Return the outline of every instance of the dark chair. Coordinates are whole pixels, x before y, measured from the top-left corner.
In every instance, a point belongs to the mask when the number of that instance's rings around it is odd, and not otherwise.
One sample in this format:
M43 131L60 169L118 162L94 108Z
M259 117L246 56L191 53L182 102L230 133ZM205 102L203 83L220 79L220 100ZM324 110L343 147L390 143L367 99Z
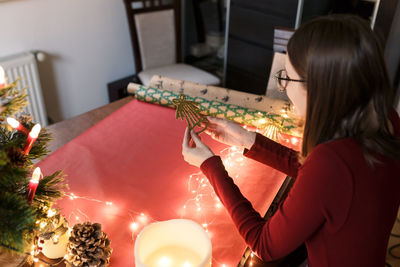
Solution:
M136 71L139 78L144 85L148 85L153 75L160 75L178 79L212 85L216 85L221 82L216 76L187 64L181 63L181 53L180 8L179 0L124 0L128 19L135 61Z

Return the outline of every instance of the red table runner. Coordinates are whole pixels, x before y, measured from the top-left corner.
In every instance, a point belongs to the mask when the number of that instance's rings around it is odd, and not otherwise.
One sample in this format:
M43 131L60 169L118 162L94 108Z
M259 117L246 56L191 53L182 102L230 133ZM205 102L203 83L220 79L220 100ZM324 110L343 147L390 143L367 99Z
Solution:
M113 251L111 258L111 266L134 266L134 242L135 236L145 224L155 221L167 220L182 217L192 219L201 224L205 222L209 223L208 228L213 247L213 266L236 266L240 259L246 246L236 230L228 214L223 208L211 208L198 211L188 200L194 197L188 188L188 181L191 174L199 172L198 168L188 165L183 159L181 147L185 126L185 122L176 120L174 110L168 108L133 100L52 154L39 164L45 176L59 169L64 170L71 192L79 198L66 197L58 202L64 216L69 219L70 225L84 221L99 222L110 238ZM286 176L278 171L248 159L244 159L240 168L228 168L229 173L233 177L245 196L253 203L254 208L264 215ZM213 150L217 154L226 147L203 133L202 138ZM134 233L131 226L132 222L137 222L138 229ZM141 212L148 218L147 222L140 219ZM182 209L186 202L188 208Z

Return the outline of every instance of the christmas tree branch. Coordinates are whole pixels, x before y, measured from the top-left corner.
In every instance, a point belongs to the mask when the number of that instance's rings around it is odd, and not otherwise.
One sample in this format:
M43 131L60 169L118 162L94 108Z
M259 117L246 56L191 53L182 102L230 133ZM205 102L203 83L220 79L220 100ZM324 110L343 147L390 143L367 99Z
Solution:
M3 192L0 195L0 244L7 248L12 248L22 253L24 249L24 241L29 233L33 231L35 219L34 213L32 209L26 200L25 196L23 196L7 192Z

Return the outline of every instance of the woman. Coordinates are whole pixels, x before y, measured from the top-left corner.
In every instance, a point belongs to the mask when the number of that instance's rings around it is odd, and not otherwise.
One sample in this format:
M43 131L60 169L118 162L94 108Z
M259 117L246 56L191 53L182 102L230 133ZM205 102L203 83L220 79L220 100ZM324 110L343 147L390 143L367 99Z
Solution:
M280 89L286 89L287 94L305 120L302 148L299 154L256 133L247 131L233 122L222 119L209 118L211 125L208 132L213 138L227 144L245 148L244 155L266 164L296 179L289 195L272 218L266 221L255 211L229 177L220 159L192 132L186 131L183 144L183 155L187 162L201 168L229 213L239 232L253 251L264 261L274 260L285 256L305 242L308 253L308 263L310 267L333 266L384 266L388 239L396 217L400 201L400 119L392 107L395 92L390 85L379 43L367 23L357 17L336 15L316 19L300 27L289 41L285 69L276 74ZM196 146L188 145L191 138Z

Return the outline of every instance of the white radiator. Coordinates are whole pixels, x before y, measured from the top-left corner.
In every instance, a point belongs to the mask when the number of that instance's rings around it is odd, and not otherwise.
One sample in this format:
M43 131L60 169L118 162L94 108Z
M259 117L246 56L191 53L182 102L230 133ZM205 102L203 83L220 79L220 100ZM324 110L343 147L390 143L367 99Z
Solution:
M8 83L15 81L19 76L21 79L18 85L18 89L27 88L28 97L27 98L29 105L23 110L32 115L34 122L38 122L43 126L47 126L48 124L47 116L42 94L42 92L38 70L37 63L35 55L31 52L26 52L18 54L0 58L0 65L4 68Z

